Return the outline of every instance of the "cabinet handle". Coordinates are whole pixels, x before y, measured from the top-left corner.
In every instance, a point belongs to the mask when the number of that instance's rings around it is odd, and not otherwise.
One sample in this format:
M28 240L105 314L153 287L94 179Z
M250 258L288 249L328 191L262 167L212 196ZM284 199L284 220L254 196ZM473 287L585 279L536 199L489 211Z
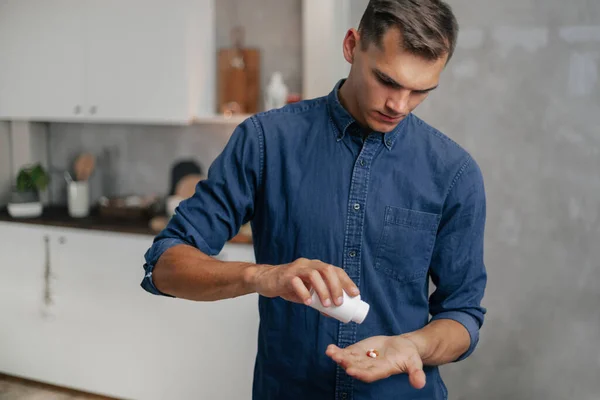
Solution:
M80 114L81 110L81 106L77 105L76 107L75 105L74 112L76 115Z
M44 278L44 302L46 305L50 305L53 303L52 298L50 286L50 282L52 274L51 270L50 253L50 240L48 235L44 235L45 251L45 255Z
M94 115L95 113L96 115L97 110L97 106L94 106L90 107L90 114Z

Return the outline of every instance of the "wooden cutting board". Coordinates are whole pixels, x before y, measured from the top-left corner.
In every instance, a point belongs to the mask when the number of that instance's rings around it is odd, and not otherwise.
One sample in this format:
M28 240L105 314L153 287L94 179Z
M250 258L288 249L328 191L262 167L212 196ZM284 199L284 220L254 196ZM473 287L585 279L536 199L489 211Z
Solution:
M222 113L228 110L233 113L251 114L258 112L259 106L260 80L260 51L257 49L243 47L243 32L239 27L232 32L233 39L231 47L218 49L218 95L217 93L218 108L217 112Z

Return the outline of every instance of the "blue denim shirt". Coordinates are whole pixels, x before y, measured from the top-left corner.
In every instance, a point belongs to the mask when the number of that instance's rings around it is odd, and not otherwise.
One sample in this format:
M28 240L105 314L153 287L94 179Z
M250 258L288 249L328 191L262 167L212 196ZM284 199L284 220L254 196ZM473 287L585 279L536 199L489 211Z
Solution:
M351 378L324 354L330 343L343 347L374 335L397 335L421 329L431 318L456 320L468 330L471 340L470 349L459 358L465 359L475 349L486 310L480 306L487 280L483 256L486 204L482 174L474 159L453 141L411 113L390 133L365 133L340 103L337 95L342 79L327 96L304 101L250 117L236 128L224 150L211 166L206 180L200 182L193 197L181 203L166 229L159 234L146 254L145 275L141 286L152 294L162 295L153 284L151 272L160 255L169 247L182 243L194 246L209 255L217 255L227 241L237 233L242 224L251 221L257 264L281 265L299 258L318 259L344 269L360 288L362 298L371 305L370 312L362 324L344 324L323 316L312 308L280 299L259 297L260 326L253 390L253 399L313 399L447 399L447 391L436 367L425 367L427 383L423 390L411 388L405 373L369 384ZM429 277L436 288L430 296Z

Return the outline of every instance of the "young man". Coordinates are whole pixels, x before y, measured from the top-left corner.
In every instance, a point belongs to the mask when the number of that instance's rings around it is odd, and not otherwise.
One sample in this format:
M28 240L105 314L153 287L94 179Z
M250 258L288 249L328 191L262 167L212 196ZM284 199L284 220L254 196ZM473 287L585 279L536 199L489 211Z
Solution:
M440 0L371 0L357 30L349 30L342 45L345 58L352 66L348 78L340 81L326 97L309 100L251 117L237 127L222 154L214 162L205 181L199 183L195 195L181 204L175 216L147 253L143 287L151 293L198 301L214 301L256 292L260 294L259 309L261 316L253 393L254 399L446 399L447 393L436 366L464 359L475 349L486 309L480 306L486 283L483 244L486 205L482 175L477 164L464 149L411 113L439 83L440 75L454 50L458 28L450 8ZM324 304L339 304L343 289L351 296L358 294L371 305L370 312L363 324L337 322L308 307L312 287ZM246 221L252 221L257 264L223 262L212 258ZM368 349L378 350L378 358L368 357ZM429 298L429 276L436 286Z

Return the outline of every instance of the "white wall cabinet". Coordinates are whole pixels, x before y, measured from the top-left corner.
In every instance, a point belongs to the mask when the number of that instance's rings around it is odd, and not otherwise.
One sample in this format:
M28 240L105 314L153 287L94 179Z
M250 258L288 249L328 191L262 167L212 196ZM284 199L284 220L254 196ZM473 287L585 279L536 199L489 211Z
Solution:
M0 71L0 119L22 119L36 121L76 121L142 123L188 123L191 119L214 116L215 76L214 0L124 0L3 0L0 4Z
M143 255L151 241L152 237L23 225L15 223L0 223L0 313L3 319L0 329L0 372L58 385L120 398L152 400L169 398L181 400L202 398L215 399L250 398L258 325L257 296L251 295L219 302L203 303L153 296L140 289ZM223 258L253 261L252 248L227 244L221 254Z
M77 0L30 1L14 0L2 0L0 4L0 119L71 119L81 117L83 112L85 63L84 56L84 2Z

